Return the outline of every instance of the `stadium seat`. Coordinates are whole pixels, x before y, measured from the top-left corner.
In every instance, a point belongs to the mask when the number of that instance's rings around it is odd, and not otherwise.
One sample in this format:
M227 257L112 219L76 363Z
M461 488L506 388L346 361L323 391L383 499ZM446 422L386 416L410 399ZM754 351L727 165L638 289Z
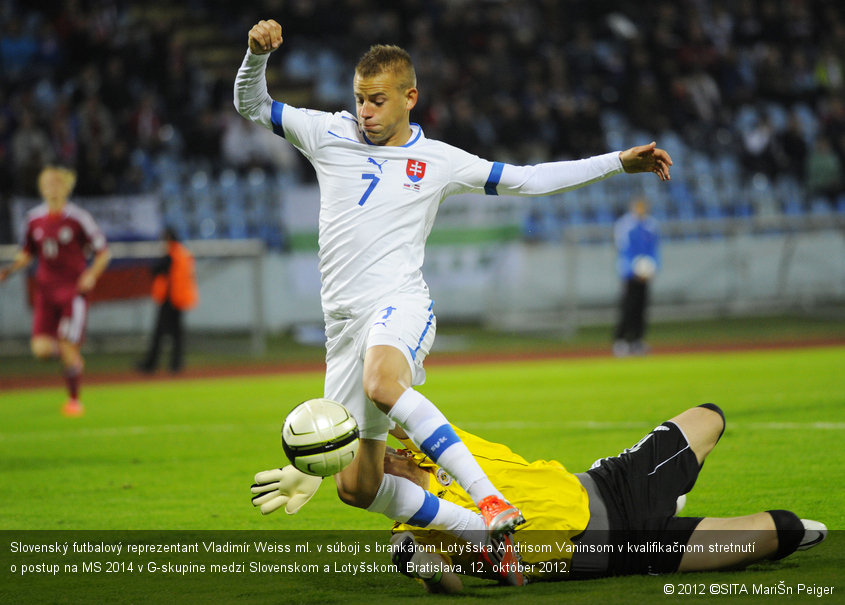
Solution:
M565 215L565 224L571 226L576 226L588 224L588 218L585 212L581 208L575 207L570 207Z
M212 217L205 217L199 221L196 227L196 233L200 239L215 239L218 233L217 220Z
M753 105L745 104L737 111L733 121L733 126L735 131L741 134L744 134L753 129L755 125L759 122L761 116L757 110Z
M658 139L662 147L668 150L673 159L677 162L681 158L685 159L689 152L689 149L686 143L677 132L673 130L669 130L661 133Z
M766 104L766 114L775 132L783 132L787 127L789 119L789 113L785 107L782 104L774 102L770 102Z
M717 161L717 166L720 177L724 180L736 182L741 172L739 161L733 154L722 154Z
M670 214L668 209L668 205L665 198L662 196L651 198L650 207L650 214L659 221L664 221L670 219Z
M225 236L231 239L244 239L248 237L248 234L246 222L242 216L230 216L227 222Z
M614 222L614 193L610 189L610 183L607 181L601 181L588 188L581 189L580 191L584 191L584 195L586 202L586 208L589 209L589 221L599 224L609 224Z
M230 195L237 195L240 190L240 180L236 172L231 169L226 169L221 172L219 177L217 180L217 184L221 192Z
M805 211L803 201L804 195L801 186L795 178L787 175L783 175L776 180L774 187L775 195L778 203L784 214L790 216L801 216Z
M605 132L612 131L618 131L620 132L627 129L627 122L624 116L619 112L611 110L605 110L601 112L600 120L602 128Z
M742 198L735 201L733 205L733 216L736 218L748 218L752 217L754 213L753 208L750 202L747 198Z
M819 125L818 120L813 111L806 103L798 103L792 108L797 117L806 141L808 144L812 144L815 140L818 133Z
M191 176L189 185L186 191L190 216L191 232L197 237L204 239L212 239L216 236L218 219L217 214L216 194L207 173L202 170L195 170Z
M788 216L802 216L805 212L802 201L799 198L791 197L783 200L782 205L783 213Z
M824 197L816 197L811 200L810 207L810 213L815 216L827 216L832 214L833 210L829 202Z

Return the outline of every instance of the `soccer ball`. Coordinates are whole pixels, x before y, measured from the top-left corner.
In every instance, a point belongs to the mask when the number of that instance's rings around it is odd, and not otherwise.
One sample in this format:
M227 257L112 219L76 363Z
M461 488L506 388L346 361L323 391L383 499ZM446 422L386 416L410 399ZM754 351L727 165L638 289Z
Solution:
M324 477L336 474L348 465L355 457L359 444L359 433L356 421L342 405L329 399L319 398L306 401L295 407L286 417L282 430L282 443L286 456L295 467L306 474Z
M640 255L635 257L632 264L633 272L639 278L647 280L654 276L657 267L655 261L651 256L645 255Z

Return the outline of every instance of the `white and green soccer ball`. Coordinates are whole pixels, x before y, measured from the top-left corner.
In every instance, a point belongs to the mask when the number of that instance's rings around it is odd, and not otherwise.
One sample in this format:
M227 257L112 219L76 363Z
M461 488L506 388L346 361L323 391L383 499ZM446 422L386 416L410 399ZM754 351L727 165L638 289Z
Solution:
M351 463L357 453L359 442L359 434L356 421L340 403L324 398L307 400L294 408L286 417L282 430L282 440L284 451L291 463L298 469L306 474L324 477L334 475Z
M638 255L633 260L632 267L634 275L645 280L651 279L655 275L657 267L655 260L653 257L646 255Z

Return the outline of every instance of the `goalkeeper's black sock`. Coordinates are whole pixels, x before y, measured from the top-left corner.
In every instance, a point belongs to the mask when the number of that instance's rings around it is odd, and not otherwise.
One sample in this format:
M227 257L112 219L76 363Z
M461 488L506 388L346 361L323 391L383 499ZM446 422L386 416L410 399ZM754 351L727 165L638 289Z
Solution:
M778 540L778 548L775 554L770 558L773 560L781 559L793 553L798 548L804 535L804 526L798 516L790 511L784 510L769 510L768 512L772 517L776 528Z

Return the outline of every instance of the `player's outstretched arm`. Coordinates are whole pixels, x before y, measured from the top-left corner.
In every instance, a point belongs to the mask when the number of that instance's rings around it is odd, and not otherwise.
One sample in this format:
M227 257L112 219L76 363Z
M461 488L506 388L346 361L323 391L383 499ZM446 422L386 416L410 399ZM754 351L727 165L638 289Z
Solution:
M238 112L245 118L268 129L272 129L271 111L273 101L268 92L265 75L267 62L269 54L281 46L282 42L281 26L275 20L262 20L253 26L249 31L248 38L249 49L237 73L234 88L234 105Z
M653 172L663 181L670 180L670 167L673 163L668 153L664 150L656 147L656 142L652 142L646 145L636 146L624 151L620 152L619 157L625 172L630 173Z
M592 184L616 174L627 173L653 172L663 181L669 180L669 170L673 163L668 153L653 142L647 145L633 147L624 151L616 151L578 160L546 162L528 166L519 166L494 162L491 172L473 174L469 179L479 188L483 187L484 191L489 194L492 190L499 195L535 196L556 194Z

